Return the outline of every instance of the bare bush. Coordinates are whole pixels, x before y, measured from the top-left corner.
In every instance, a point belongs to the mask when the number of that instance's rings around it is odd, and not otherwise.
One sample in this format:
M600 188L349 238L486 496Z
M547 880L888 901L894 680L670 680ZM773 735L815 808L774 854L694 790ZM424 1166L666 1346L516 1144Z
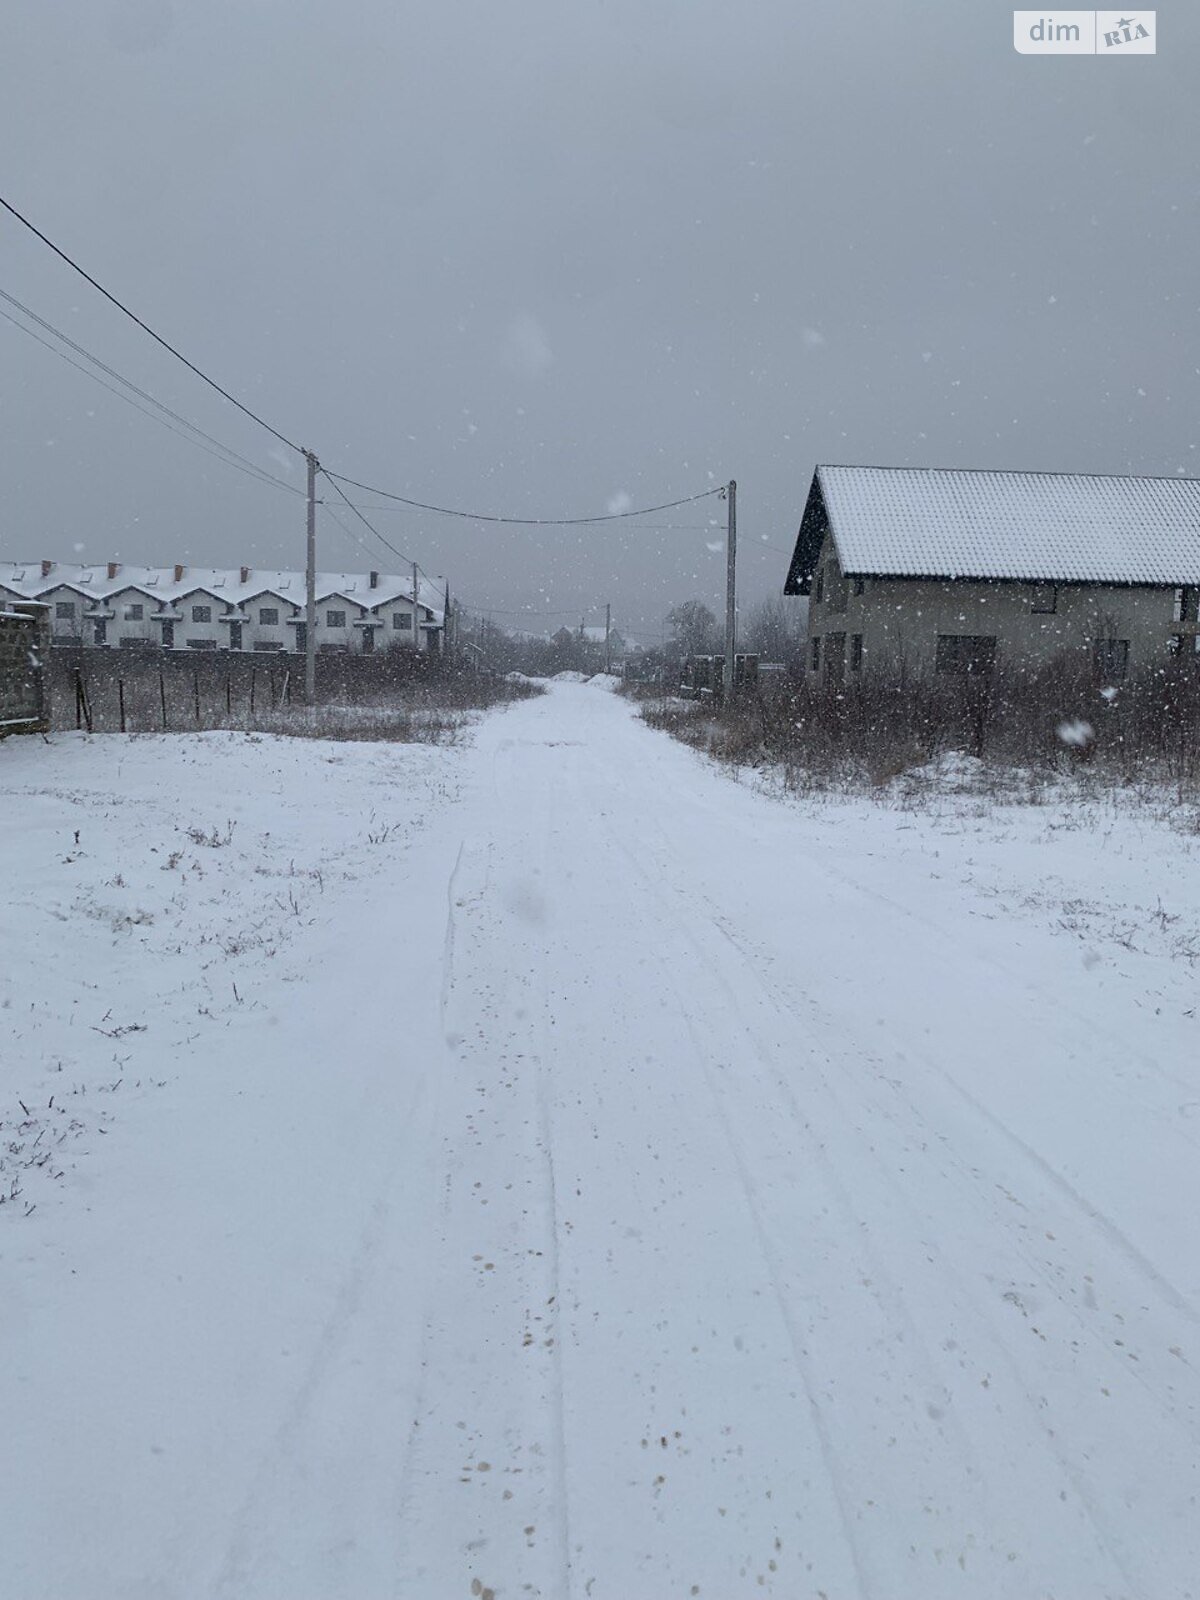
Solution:
M798 672L723 704L682 702L636 687L627 692L641 703L644 720L724 762L781 769L794 787L883 787L956 751L980 762L992 790L1035 801L1047 781L1072 774L1098 784L1171 786L1179 803L1200 803L1200 677L1186 661L1119 684L1106 684L1063 659L1031 673L913 679L901 685L867 674L841 685L818 683Z
M224 729L315 738L452 744L470 720L470 713L543 692L539 685L509 681L487 672L457 671L443 663L425 664L408 653L365 657L318 658L316 707L298 703L303 681L303 657L287 665L264 666L237 654L192 663L167 656L141 659L101 652L73 651L69 664L56 660L59 682L52 700L55 727L102 732L183 732Z

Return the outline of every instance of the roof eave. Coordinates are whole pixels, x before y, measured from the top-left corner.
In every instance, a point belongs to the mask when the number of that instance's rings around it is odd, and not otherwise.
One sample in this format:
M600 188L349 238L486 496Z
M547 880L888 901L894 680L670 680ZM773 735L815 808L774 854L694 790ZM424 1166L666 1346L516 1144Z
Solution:
M820 482L820 466L814 472L783 591L786 596L806 596L810 594L816 562L826 533L832 531Z

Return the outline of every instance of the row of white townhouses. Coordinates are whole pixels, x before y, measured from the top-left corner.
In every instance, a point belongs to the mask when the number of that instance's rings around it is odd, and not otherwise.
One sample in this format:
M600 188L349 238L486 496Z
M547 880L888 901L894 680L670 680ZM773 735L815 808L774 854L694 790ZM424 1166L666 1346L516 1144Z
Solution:
M115 649L263 652L300 651L306 648L306 601L304 573L240 568L221 570L182 566L149 568L112 562L96 565L40 562L0 562L0 609L11 602L37 602L45 606L54 644ZM413 578L370 572L316 575L316 644L319 651L364 654L400 648L439 652L445 627L444 594L423 578L415 595Z

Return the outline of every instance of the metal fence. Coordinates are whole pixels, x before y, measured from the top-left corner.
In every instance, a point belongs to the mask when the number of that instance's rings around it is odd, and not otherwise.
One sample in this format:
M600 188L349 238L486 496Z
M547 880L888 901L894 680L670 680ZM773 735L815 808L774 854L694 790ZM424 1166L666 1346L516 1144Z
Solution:
M160 650L141 652L55 647L49 657L54 728L103 732L180 732L244 722L303 698L304 656L291 653L249 654L226 652L197 654ZM424 656L408 650L373 656L327 655L317 659L317 698L320 703L386 704L395 694L431 670Z

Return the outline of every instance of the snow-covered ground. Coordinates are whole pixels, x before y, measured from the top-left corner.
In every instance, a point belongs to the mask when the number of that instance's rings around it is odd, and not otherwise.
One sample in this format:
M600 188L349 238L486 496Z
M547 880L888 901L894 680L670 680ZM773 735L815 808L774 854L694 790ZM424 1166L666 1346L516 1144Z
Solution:
M1200 1593L1200 1261L1194 1224L1200 1197L1200 918L1193 895L1200 837L1115 805L996 808L960 795L931 811L847 799L786 804L716 771L594 684L567 682L486 719L460 748L327 743L241 736L59 738L0 745L0 848L7 905L0 942L0 1390L0 1594L19 1600L510 1600L660 1600L669 1596L1178 1600Z

